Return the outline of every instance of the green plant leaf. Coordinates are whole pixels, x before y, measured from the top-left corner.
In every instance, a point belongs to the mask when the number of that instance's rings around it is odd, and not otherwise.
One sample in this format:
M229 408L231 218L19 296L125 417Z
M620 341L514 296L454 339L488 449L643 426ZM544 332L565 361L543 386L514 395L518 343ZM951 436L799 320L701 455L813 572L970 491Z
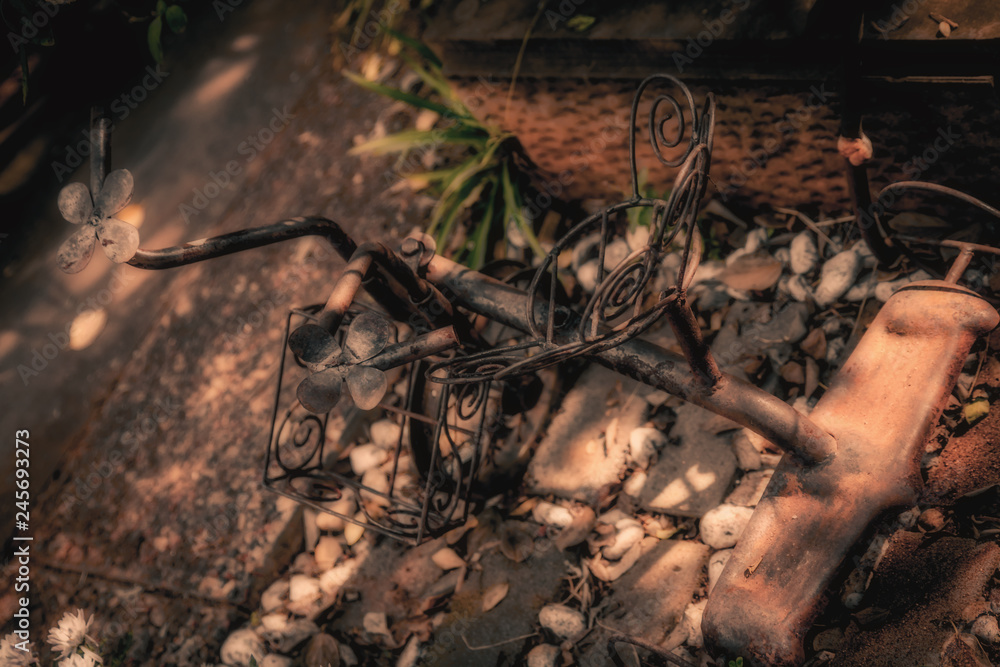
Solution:
M183 9L178 5L174 4L166 8L165 17L170 30L176 34L182 33L186 27L188 19Z
M370 91L405 103L418 108L430 109L444 116L454 116L453 112L446 106L397 89L372 82L355 73L345 70L343 74L354 83Z
M481 149L487 141L474 133L452 132L445 130L408 130L370 141L352 148L347 153L354 155L365 153L380 155L404 152L422 147L445 143L456 145L465 145Z
M494 224L495 193L496 179L491 177L489 184L491 191L486 202L486 207L481 217L473 236L473 246L471 257L470 268L477 269L483 266L486 262L490 232Z
M161 38L162 32L162 19L158 16L150 23L147 34L148 47L152 56L157 63L163 62L163 54Z
M515 220L515 223L525 236L529 245L538 257L544 257L545 253L529 223L524 217L519 196L514 188L510 176L509 167L506 161L502 168L502 183L505 209L504 222L511 217Z
M385 32L393 38L408 46L434 67L439 69L443 66L442 62L434 52L425 44L390 28L386 27Z
M581 15L579 14L572 17L567 21L567 27L578 32L584 32L593 26L596 21L596 17L587 15Z

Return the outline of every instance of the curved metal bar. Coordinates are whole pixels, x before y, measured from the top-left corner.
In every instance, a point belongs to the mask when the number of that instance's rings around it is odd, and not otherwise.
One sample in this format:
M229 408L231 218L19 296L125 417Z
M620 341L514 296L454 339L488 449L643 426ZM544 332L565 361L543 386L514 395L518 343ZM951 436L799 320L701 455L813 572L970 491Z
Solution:
M722 373L715 384L708 386L704 377L687 369L688 363L685 359L648 342L627 335L616 347L590 349L598 362L644 383L664 390L730 419L758 433L786 451L793 453L807 464L815 464L828 459L836 453L837 445L833 437L786 403L755 386ZM427 277L435 284L444 286L455 295L460 305L510 327L526 332L531 329L531 319L521 306L528 295L523 291L488 278L442 257L436 255L428 266ZM581 343L574 329L580 315L573 313L569 323L555 332L555 344L572 346ZM546 304L535 305L534 321L545 321L548 313Z
M237 231L210 238L193 241L177 246L153 250L139 248L128 264L142 269L159 270L178 267L202 261L305 236L321 236L330 241L336 251L345 261L349 260L357 248L353 240L332 220L315 216L306 216L287 219L262 227Z

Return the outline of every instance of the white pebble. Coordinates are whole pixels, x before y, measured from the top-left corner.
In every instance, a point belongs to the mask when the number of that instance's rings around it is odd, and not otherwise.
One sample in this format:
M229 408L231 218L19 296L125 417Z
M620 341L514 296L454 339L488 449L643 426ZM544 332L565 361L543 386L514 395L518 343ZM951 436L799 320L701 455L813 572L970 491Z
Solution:
M387 452L373 443L358 445L352 449L349 456L351 467L356 476L361 477L370 470L376 468L386 460L387 456Z
M794 274L805 274L811 272L816 266L819 260L819 254L815 240L810 232L804 231L794 237L789 248L789 264L791 269Z
M316 518L316 525L320 530L333 531L340 531L344 529L346 523L344 519L338 516L324 512L318 512ZM327 505L330 510L344 516L352 516L356 510L356 503L353 495L344 495L342 498Z
M401 432L401 427L393 421L386 419L382 419L371 424L370 429L371 442L378 447L385 449L394 449L398 445Z
M323 572L334 566L337 561L343 554L343 549L340 544L339 540L332 536L328 535L321 537L315 549L315 557L317 565Z
M598 260L590 260L579 267L576 272L576 279L584 291L588 293L593 293L596 289L598 285Z
M619 560L622 556L645 536L645 532L642 526L637 522L626 523L619 528L614 543L603 548L602 555L609 560Z
M998 627L998 621L995 616L988 614L984 614L976 619L972 626L972 633L982 641L991 644L996 644L1000 643L1000 627Z
M220 651L220 658L226 665L247 665L252 657L256 660L263 659L266 652L263 642L255 631L248 628L244 628L232 633L223 644Z
M321 590L318 579L304 575L293 575L290 580L289 599L292 602L309 601L318 598Z
M642 471L637 471L628 478L623 485L622 489L625 494L634 498L639 497L647 481L647 474Z
M573 522L573 514L567 508L544 501L540 501L532 510L532 516L535 521L544 525L564 528L570 526Z
M556 667L558 664L558 660L561 653L559 647L549 644L541 644L531 649L526 657L526 661L527 667Z
M631 460L635 462L641 468L647 467L655 454L669 442L666 435L656 428L638 427L631 432L629 443Z
M289 582L285 580L278 580L274 582L262 593L260 605L263 612L269 612L281 607L289 592Z
M709 595L716 584L731 556L734 549L726 549L717 552L710 557L708 564L708 577L709 575L708 589Z
M726 504L722 504L708 511L702 518L700 524L700 537L704 543L716 549L725 549L735 546L748 522L753 512L752 508Z
M561 639L568 639L582 633L586 628L585 618L582 613L560 604L550 604L543 607L539 613L539 621L542 626L552 632Z
M823 264L820 282L815 291L816 302L822 307L826 307L832 304L849 290L854 283L861 268L861 259L857 253L852 250L848 250L839 253Z
M605 247L605 270L609 272L615 269L630 253L629 247L625 240L620 238L614 240Z

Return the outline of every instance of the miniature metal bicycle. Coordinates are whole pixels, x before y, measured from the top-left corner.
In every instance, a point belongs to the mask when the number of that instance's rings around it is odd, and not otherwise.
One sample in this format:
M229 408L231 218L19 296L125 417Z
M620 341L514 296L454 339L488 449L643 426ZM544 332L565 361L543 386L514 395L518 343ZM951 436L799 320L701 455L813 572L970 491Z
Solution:
M509 413L529 410L541 373L571 359L585 358L724 416L752 430L786 451L709 600L702 625L710 652L744 656L753 664L796 665L804 659L802 639L821 609L824 594L851 549L880 515L892 508L913 505L921 488L920 461L924 444L975 340L997 326L1000 316L983 297L957 285L974 252L998 253L991 247L949 241L960 251L945 279L911 283L890 298L808 418L775 396L718 369L686 297L700 257L695 223L707 184L713 141L714 99L710 94L700 108L685 85L662 73L643 80L632 102L630 132L631 197L579 222L518 282L489 277L438 256L429 236L408 237L397 251L377 242L357 246L333 221L316 217L297 218L162 250L140 250L136 230L112 217L131 197L132 179L126 170L107 173L108 121L94 113L91 189L76 183L60 192L60 210L67 219L85 225L60 250L60 266L71 273L84 267L99 240L111 259L145 269L171 268L307 235L325 236L348 263L324 305L294 310L288 316L264 480L271 489L329 513L331 502L353 495L362 514L341 516L415 545L465 519L476 497L477 479L490 464ZM381 406L401 414L402 424L388 488L376 488L351 475L338 444L327 432L329 415L346 392L361 411ZM658 93L648 113L648 138L658 161L678 170L669 199L643 198L638 191L635 135L642 94L653 84L674 86L677 94ZM581 311L573 308L560 283L560 256L594 231L599 234L597 287ZM605 255L618 215L632 208L652 209L649 242L605 271ZM664 315L676 334L683 357L638 338ZM407 366L409 393L402 406L386 403L387 370ZM654 279L672 243L682 246L682 260L667 289L656 289ZM882 192L921 188L955 195L1000 218L1000 211L939 185L899 182ZM402 483L404 458L419 472L419 485ZM365 307L356 299L364 290L380 308ZM502 337L485 335L487 323L506 328ZM504 391L518 396L521 401L504 401Z

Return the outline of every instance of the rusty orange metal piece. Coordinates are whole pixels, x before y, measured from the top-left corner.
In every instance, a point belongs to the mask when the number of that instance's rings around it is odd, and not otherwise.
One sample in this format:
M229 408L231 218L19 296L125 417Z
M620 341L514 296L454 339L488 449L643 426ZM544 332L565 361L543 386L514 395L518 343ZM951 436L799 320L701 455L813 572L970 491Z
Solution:
M704 614L703 628L707 644L713 652L744 656L751 664L772 666L799 665L804 659L803 637L822 607L823 595L847 554L879 515L892 508L913 505L922 485L920 462L925 444L976 338L997 326L1000 316L986 301L971 291L944 281L922 281L903 288L890 298L812 413L812 421L835 437L839 448L835 456L820 465L807 465L790 453L784 456L713 592Z

